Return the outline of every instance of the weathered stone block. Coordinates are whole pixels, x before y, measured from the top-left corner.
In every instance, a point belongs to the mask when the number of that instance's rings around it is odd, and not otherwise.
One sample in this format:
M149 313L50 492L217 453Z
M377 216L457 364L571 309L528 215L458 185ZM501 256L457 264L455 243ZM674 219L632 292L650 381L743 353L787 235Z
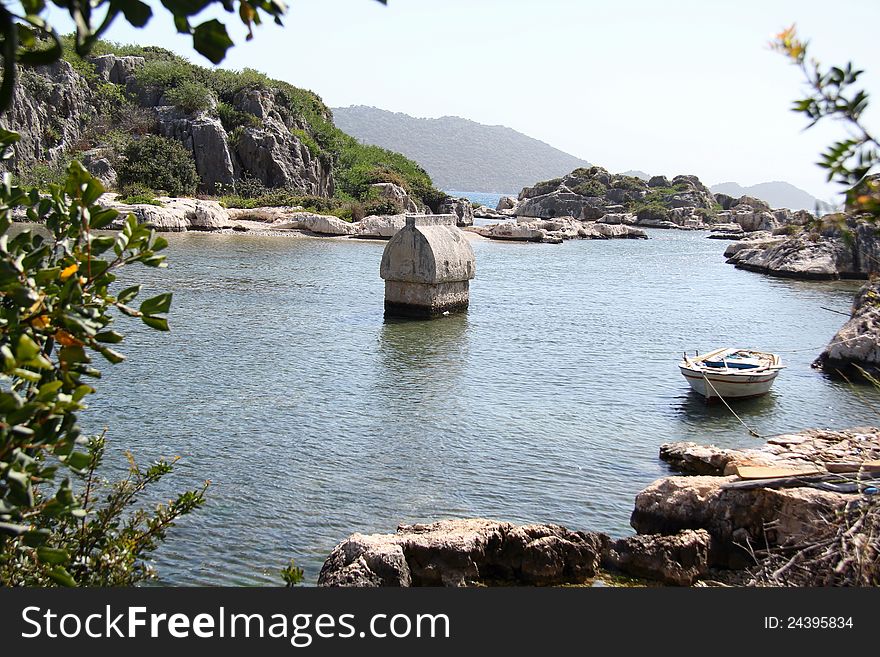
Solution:
M469 301L469 280L475 276L475 256L467 238L456 226L455 215L406 215L406 225L391 238L384 251L379 274L385 281L385 310L387 315L403 317L430 317L466 309Z

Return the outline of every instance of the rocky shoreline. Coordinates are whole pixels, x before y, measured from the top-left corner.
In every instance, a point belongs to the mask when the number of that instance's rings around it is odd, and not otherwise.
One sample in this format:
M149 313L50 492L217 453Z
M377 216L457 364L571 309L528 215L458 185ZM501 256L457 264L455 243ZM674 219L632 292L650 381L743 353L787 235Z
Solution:
M575 531L553 524L520 525L484 519L446 520L429 524L401 525L395 534L355 534L340 542L326 559L318 580L319 586L371 587L588 584L603 572L618 573L677 586L705 585L721 581L749 582L756 564L755 554L763 550L786 550L809 541L830 517L861 503L873 479L880 467L880 428L870 427L839 431L813 430L771 437L761 448L734 450L688 443L662 444L659 457L684 474L660 478L636 495L631 521L637 535L615 539L599 532ZM755 478L759 468L764 468L763 476Z

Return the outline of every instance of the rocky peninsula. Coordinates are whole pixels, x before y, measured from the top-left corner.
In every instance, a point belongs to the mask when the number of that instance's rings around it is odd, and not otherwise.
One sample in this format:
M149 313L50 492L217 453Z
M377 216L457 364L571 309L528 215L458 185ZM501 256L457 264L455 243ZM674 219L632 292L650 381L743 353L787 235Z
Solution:
M845 563L836 571L809 573L798 569L797 556L804 546L825 538L829 525L826 521L842 514L869 512L874 524L878 513L876 486L880 470L880 429L871 427L839 431L815 430L770 437L762 448L735 450L688 443L663 444L659 456L673 468L687 474L664 477L637 494L631 520L637 535L615 539L599 532L575 531L553 524L520 525L484 519L446 520L429 524L401 525L395 534L354 534L337 545L326 560L317 583L322 586L436 586L589 584L602 573L619 573L671 585L704 585L722 582L763 583L762 561L785 555L798 582L833 583L850 575ZM868 542L868 558L878 559L876 542Z

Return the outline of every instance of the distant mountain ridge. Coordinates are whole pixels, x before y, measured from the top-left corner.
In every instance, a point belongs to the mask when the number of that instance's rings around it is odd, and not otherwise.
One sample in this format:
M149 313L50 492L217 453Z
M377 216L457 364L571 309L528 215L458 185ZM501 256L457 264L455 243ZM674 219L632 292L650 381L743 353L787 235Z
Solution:
M789 183L782 181L774 181L747 186L743 186L735 182L720 183L709 187L714 194L725 194L735 198L747 195L766 201L772 208L788 208L794 210L804 209L814 213L817 207L823 212L834 211L833 206L818 199L807 192Z
M579 167L589 166L588 162L507 127L486 125L458 117L447 116L436 119L425 119L365 106L332 109L334 121L339 128L363 142L376 145L402 153L418 162L428 173L438 188L513 194L540 181L562 176Z

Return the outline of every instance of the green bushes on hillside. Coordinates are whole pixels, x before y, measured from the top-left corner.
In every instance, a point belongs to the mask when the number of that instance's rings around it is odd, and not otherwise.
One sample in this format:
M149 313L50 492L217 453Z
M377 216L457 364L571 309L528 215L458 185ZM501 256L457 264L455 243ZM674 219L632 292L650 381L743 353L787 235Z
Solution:
M165 49L99 41L93 49L93 55L140 56L147 62L133 72L137 83L143 89L160 89L167 101L189 114L208 111L219 118L233 146L245 130L262 127L264 119L241 109L241 92L258 90L273 112L308 149L313 158L321 160L333 168L338 204L332 210L356 217L360 212L387 209L369 194L371 183L392 182L401 186L416 200L436 209L447 196L434 187L430 177L419 165L400 154L378 147L363 144L334 126L332 113L316 93L275 80L254 69L232 70L202 68ZM137 162L126 153L128 148L166 153L171 146L151 138L141 145L139 137L158 131L155 113L138 105L121 86L104 82L98 77L92 64L77 57L71 49L65 49L65 57L88 81L102 99L93 134L88 136L89 146L108 146L116 152L122 185L136 182L157 190L177 194L191 193L198 181L192 175L194 170L175 159L176 173L162 174L154 164L164 160L148 154ZM244 199L262 198L275 204L284 199L297 198L290 190L267 190L263 193L243 195L237 188L234 196ZM113 144L106 144L108 134L114 134ZM133 138L123 138L122 133L128 133Z
M191 195L195 193L198 182L198 177L191 153L177 141L156 135L147 135L140 139L134 140L126 147L124 154L125 159L119 170L119 180L121 185L139 184L153 190L163 191L172 196Z

